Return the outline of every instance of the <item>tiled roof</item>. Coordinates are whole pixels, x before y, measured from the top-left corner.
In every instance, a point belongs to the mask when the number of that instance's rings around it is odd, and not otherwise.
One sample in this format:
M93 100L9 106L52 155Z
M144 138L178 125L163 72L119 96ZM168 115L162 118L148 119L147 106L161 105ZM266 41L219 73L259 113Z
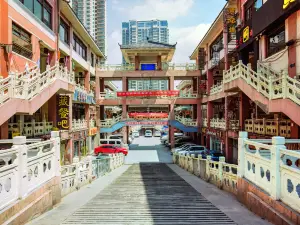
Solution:
M173 45L164 43L156 42L148 40L142 43L138 43L126 45L120 45L120 48L123 49L132 49L149 48L163 48L161 49L175 48L177 43Z

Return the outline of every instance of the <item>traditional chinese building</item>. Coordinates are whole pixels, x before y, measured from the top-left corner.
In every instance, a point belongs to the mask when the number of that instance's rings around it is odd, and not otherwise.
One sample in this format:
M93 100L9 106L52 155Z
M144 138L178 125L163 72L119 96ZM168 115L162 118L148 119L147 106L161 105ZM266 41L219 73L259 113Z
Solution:
M98 144L96 140L99 135L99 128L96 123L98 115L94 96L95 86L90 85L95 79L97 65L104 56L87 31L78 19L66 1L25 1L12 0L0 2L1 13L0 24L0 49L1 75L4 79L0 81L1 90L0 107L2 112L0 121L1 129L1 139L11 138L18 135L22 135L35 139L39 138L48 139L51 130L61 130L61 157L63 163L72 163L75 157L77 161L93 150L93 146ZM59 17L55 16L58 10Z
M202 106L201 143L211 149L223 152L226 156L226 161L237 163L237 143L238 131L249 131L251 138L264 139L279 135L288 138L299 138L299 120L296 113L299 107L299 102L296 94L298 89L297 85L298 79L297 53L298 49L297 45L298 35L297 31L299 12L299 1L271 0L265 1L242 0L238 1L228 1L192 54L190 58L196 61L201 70L201 80L205 81L208 94L201 99Z

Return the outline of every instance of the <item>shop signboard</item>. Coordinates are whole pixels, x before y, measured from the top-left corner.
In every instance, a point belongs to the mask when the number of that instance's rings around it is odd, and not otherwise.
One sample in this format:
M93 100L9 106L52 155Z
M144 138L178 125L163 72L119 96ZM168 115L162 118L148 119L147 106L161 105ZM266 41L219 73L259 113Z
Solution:
M168 121L128 121L126 122L125 122L127 126L145 125L167 125L168 123Z
M198 59L199 70L204 70L205 68L205 52L204 48L199 48Z
M234 8L227 8L225 9L224 10L224 14L223 12L224 20L223 18L224 23L224 27L230 34L233 39L235 39L236 31L236 26L237 22L236 17L236 12L235 14L236 9Z
M98 130L97 127L93 127L95 128L91 128L89 131L89 136L91 136L96 135Z
M95 100L93 96L89 95L87 95L87 94L75 89L73 97L73 101L74 101L90 104L95 104Z
M57 95L57 126L59 130L69 130L69 96L67 95Z
M151 119L158 118L168 118L169 116L169 114L167 113L128 113L129 117L132 118L147 118Z
M162 91L153 91L150 90L146 91L133 91L121 92L117 92L117 97L145 97L150 96L148 97L155 96L178 96L180 92L178 90Z

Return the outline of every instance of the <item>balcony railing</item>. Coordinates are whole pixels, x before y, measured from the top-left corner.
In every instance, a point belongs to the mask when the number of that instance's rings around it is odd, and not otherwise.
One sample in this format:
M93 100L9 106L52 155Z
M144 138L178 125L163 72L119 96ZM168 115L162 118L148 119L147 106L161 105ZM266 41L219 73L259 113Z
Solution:
M229 129L232 130L240 130L239 120L229 120Z
M175 120L176 120L183 124L187 126L197 126L197 121L189 118L185 118L178 115L175 116Z
M179 98L198 98L198 94L193 92L193 89L192 88L186 91L181 91L179 95Z
M213 95L219 93L223 91L223 84L224 83L220 82L217 84L212 86L210 91L210 95Z
M162 66L162 70L184 71L193 71L197 70L197 65L193 63L183 63L179 64L173 63L164 64L163 62ZM133 64L116 64L114 65L101 65L99 69L101 71L135 71L135 65Z
M214 118L210 120L210 126L211 128L224 129L225 131L226 127L226 122L224 118L220 119L218 118Z
M268 119L262 118L264 119L249 119L245 120L245 130L250 133L255 133L261 135L280 136L278 135L288 138L292 137L291 136L291 120L281 119Z
M198 98L198 94L193 92L191 88L190 90L181 92L180 91L179 96L170 96L166 95L156 96L147 96L147 98L165 99L183 98ZM100 95L100 99L118 99L121 98L117 96L117 92L101 92ZM145 97L132 96L128 96L125 98L143 98Z
M119 117L115 117L101 121L100 122L100 126L104 128L108 128L111 127L122 120L122 116L117 116Z
M177 85L177 89L180 90L189 85L192 85L192 80L184 80L182 81Z
M80 119L82 120L78 119L79 120L74 119L73 118L72 125L72 130L75 131L83 130L87 129L87 121L84 119Z
M32 137L39 136L43 135L50 134L51 131L53 127L53 122L45 121L41 122L37 122L33 121L34 122L29 122L21 123L23 122L13 123L9 123L8 126L8 130L12 137L17 136L24 135L22 136Z

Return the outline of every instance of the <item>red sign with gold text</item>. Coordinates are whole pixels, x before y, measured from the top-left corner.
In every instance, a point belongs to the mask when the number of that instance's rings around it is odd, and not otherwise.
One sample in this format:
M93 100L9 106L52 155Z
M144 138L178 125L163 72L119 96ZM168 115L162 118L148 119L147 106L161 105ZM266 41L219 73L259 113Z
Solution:
M179 91L175 90L169 90L165 91L135 91L121 92L117 92L117 97L135 97L152 96L165 96L163 95L170 96L177 96L179 95Z
M143 125L168 125L168 121L126 121L126 125L128 126Z
M168 118L169 114L168 116L168 113L128 113L129 117L132 118Z

